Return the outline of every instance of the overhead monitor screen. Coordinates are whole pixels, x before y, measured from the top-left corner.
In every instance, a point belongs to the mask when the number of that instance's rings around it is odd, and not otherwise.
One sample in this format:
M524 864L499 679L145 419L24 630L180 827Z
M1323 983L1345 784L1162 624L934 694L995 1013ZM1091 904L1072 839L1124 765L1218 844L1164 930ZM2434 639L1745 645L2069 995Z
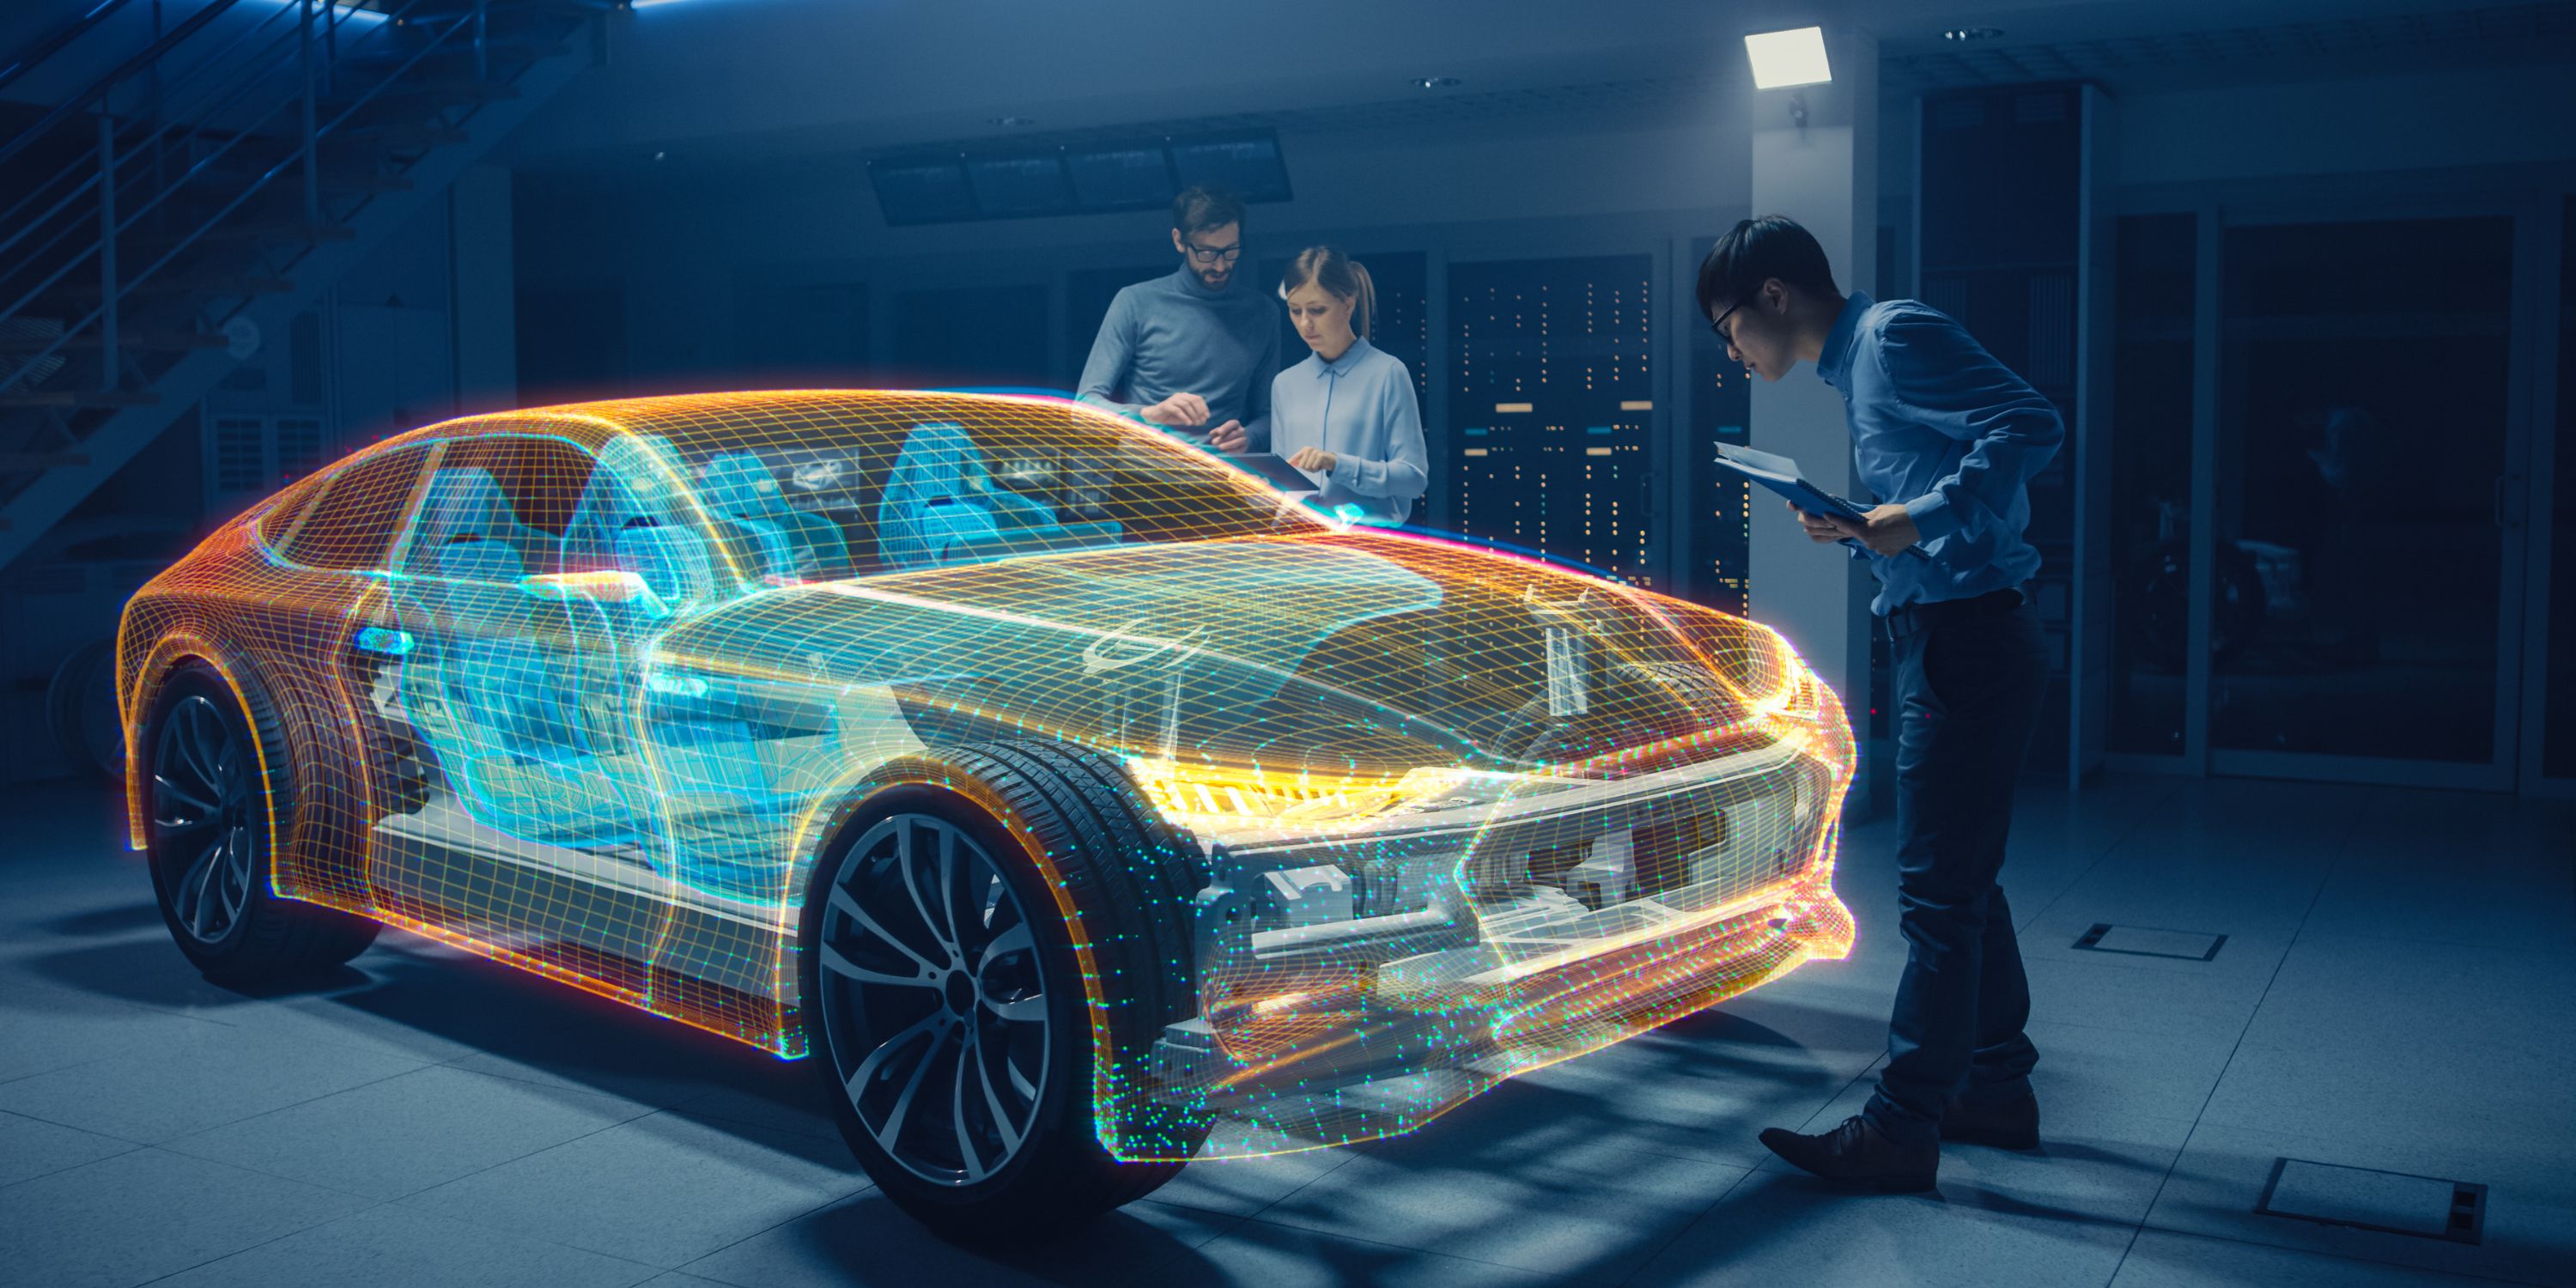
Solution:
M1160 145L1136 146L1068 151L1064 158L1080 208L1091 211L1155 208L1169 204L1177 192L1166 151Z
M1276 137L1266 132L1253 135L1233 135L1173 140L1169 147L1176 179L1182 185L1215 184L1230 188L1246 202L1277 202L1291 200L1290 185Z
M1074 205L1061 157L1055 151L1039 154L973 157L964 164L977 210L987 219L1070 213Z
M868 170L884 217L890 225L906 225L976 218L977 210L973 192L969 189L962 160L954 156L885 159L871 162Z

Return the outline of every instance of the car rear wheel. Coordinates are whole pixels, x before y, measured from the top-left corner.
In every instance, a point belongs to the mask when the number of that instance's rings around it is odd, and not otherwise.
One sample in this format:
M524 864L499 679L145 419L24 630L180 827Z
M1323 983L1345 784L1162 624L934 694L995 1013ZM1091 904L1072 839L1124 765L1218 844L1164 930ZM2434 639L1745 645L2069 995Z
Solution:
M1103 1144L1094 1102L1094 1016L1073 934L1029 845L1035 841L1076 906L1100 977L1135 995L1109 999L1111 1049L1130 1071L1186 1000L1186 940L1174 937L1187 869L1178 843L1111 761L1049 745L1001 743L942 752L946 782L910 782L876 791L816 869L805 905L801 996L810 1047L848 1143L882 1191L947 1238L990 1244L1057 1229L1142 1197L1181 1171L1180 1161L1120 1163ZM1205 1131L1175 1118L1152 1125L1159 1156L1186 1156ZM1031 836L1025 841L993 816L997 800Z
M157 901L179 949L210 978L234 984L261 984L344 962L365 949L377 935L376 923L328 908L278 897L272 889L271 818L290 816L292 796L277 785L293 781L282 736L244 716L243 700L211 669L190 665L164 684L139 744L148 816L147 853Z
M112 784L124 781L124 731L116 701L113 639L97 639L73 649L56 669L46 691L47 718L59 748L74 769Z

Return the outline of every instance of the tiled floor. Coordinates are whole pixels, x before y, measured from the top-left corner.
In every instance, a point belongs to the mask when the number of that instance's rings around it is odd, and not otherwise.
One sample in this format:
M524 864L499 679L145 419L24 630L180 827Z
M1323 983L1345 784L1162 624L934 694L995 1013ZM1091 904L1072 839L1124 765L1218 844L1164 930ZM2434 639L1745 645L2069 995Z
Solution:
M2576 809L2503 798L2320 785L2113 778L2080 795L2028 793L2007 874L2033 983L2048 1145L2032 1156L1953 1146L1936 1195L1864 1199L1830 1194L1753 1143L1760 1126L1828 1124L1865 1100L1901 948L1885 826L1852 835L1840 883L1864 925L1861 951L1624 1045L1507 1085L1407 1140L1201 1168L1067 1243L969 1252L930 1240L868 1187L792 1065L396 934L316 988L257 1000L205 985L169 945L105 793L21 792L0 801L0 1282L34 1285L743 1285L1061 1283L2074 1285L2576 1283L2576 1098L2567 1091L2576 1023ZM2273 1160L2282 1156L2488 1184L2484 1241L2474 1246L2255 1214ZM2096 923L2227 935L2208 962L2085 951L2073 945Z

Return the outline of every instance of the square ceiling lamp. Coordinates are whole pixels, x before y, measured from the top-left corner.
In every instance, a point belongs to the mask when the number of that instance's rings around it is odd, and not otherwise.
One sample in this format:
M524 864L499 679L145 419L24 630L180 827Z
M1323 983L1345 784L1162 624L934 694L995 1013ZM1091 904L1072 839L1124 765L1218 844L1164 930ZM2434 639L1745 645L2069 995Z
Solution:
M1746 35L1744 40L1757 88L1770 89L1829 82L1831 75L1820 27L1809 27Z

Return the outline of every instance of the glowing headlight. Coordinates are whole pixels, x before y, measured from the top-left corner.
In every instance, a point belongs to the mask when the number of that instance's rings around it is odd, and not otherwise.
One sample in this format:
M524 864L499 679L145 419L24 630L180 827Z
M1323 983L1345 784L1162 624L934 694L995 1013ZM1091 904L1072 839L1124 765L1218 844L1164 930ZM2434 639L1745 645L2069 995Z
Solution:
M1820 715L1822 704L1820 700L1820 681L1800 666L1778 690L1755 700L1754 707L1763 716L1782 717L1812 721Z
M1210 765L1186 765L1167 760L1137 757L1126 762L1132 777L1161 813L1173 823L1204 828L1270 827L1323 830L1352 827L1391 814L1460 807L1499 800L1522 780L1521 776L1445 767L1418 767L1399 775L1295 773Z

